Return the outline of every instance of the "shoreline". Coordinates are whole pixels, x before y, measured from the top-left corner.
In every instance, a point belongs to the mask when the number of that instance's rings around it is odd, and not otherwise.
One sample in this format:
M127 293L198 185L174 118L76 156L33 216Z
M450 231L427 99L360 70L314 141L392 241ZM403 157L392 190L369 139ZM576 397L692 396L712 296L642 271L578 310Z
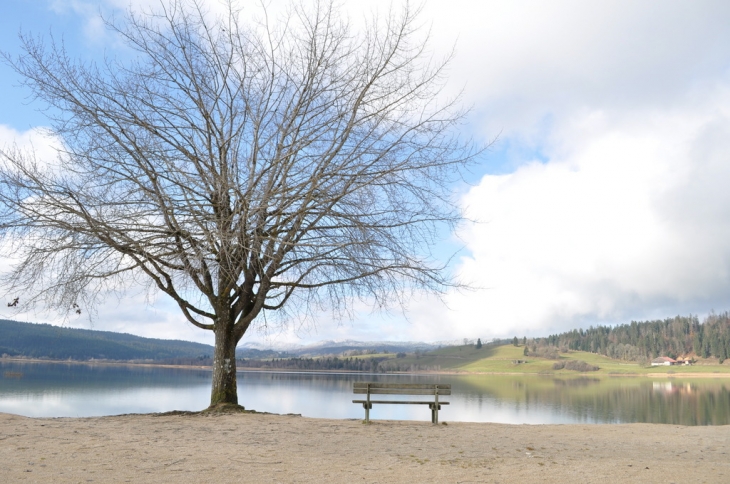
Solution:
M328 374L390 375L442 375L465 376L544 376L573 378L589 376L599 378L611 378L616 377L678 379L682 378L695 379L730 379L730 372L705 372L643 373L607 373L585 372L562 373L557 371L553 372L472 372L453 370L429 370L410 372L395 372L379 373L333 370L309 370L258 368L237 367L237 371L246 372L289 373ZM65 364L94 366L95 365L141 367L212 371L212 367L208 366L162 364L157 363L120 361L96 360L83 361L73 360L57 360L33 358L4 357L0 362Z
M190 482L281 482L304 483L359 481L389 483L412 482L489 482L512 483L535 482L645 482L650 483L683 482L721 483L730 481L730 462L727 458L730 426L689 427L663 424L598 424L522 425L450 422L443 426L424 421L396 421L376 420L365 426L358 420L317 419L288 415L258 414L143 414L85 418L32 418L0 413L0 457L7 482Z

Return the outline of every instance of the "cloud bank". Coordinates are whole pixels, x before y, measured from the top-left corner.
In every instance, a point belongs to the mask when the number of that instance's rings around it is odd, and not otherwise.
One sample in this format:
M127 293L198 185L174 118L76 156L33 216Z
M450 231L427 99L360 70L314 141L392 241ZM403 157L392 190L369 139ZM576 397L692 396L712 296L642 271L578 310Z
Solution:
M482 62L457 65L456 72L469 72L469 95L482 117L478 126L491 133L503 123L500 155L507 160L508 173L486 175L462 199L467 215L480 221L460 231L471 255L461 260L460 274L483 289L449 298L453 312L448 320L465 335L508 336L512 334L540 335L583 326L729 309L730 252L728 248L730 197L724 185L730 172L730 56L725 48L730 34L723 26L730 17L727 5L709 2L698 4L615 2L602 6L571 2L546 5L541 3L498 4L479 30L470 25L467 59L479 58L477 44L483 45Z

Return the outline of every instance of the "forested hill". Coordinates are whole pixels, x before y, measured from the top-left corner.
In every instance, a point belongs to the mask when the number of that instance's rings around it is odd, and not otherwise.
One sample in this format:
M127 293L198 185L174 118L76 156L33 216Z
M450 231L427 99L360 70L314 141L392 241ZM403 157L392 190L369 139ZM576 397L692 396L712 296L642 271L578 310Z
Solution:
M636 322L612 327L606 326L592 327L586 330L576 330L533 340L535 346L550 346L562 349L588 351L614 358L632 361L640 361L654 358L658 356L668 356L673 358L692 354L704 358L717 357L722 363L730 354L730 314L726 312L721 314L711 314L701 322L696 316L678 317L646 322Z
M193 342L145 338L132 335L112 332L58 327L47 324L33 324L0 319L0 355L21 356L36 358L86 360L93 359L126 360L166 360L180 358L189 358L210 357L213 353L213 346Z

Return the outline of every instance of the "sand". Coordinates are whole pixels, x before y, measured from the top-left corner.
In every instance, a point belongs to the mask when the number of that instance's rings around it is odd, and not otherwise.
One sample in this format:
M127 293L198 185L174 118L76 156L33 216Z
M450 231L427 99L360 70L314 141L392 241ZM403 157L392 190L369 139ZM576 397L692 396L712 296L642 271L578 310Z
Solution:
M474 423L449 423L445 425L408 421L375 421L368 426L357 420L334 420L263 414L179 415L130 415L94 418L30 418L0 413L0 482L79 483L95 482L268 483L352 482L377 483L424 482L452 483L609 482L679 483L730 483L730 426L696 427L648 424L602 425L513 425Z

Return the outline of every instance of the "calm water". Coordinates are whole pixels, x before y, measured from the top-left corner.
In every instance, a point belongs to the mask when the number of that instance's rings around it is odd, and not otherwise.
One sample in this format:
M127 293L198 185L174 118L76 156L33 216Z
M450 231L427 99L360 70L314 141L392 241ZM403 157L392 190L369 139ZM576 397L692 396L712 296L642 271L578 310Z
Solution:
M543 424L548 423L613 423L646 422L688 425L730 425L730 380L652 380L635 378L559 378L547 376L437 376L239 372L239 401L247 408L276 413L295 413L310 417L331 418L363 418L363 407L352 403L352 381L442 382L452 384L451 405L442 407L440 421L461 421ZM210 372L202 370L154 368L118 366L0 362L0 412L40 417L91 416L204 409L209 403ZM430 420L428 406L375 405L370 418L379 419Z

